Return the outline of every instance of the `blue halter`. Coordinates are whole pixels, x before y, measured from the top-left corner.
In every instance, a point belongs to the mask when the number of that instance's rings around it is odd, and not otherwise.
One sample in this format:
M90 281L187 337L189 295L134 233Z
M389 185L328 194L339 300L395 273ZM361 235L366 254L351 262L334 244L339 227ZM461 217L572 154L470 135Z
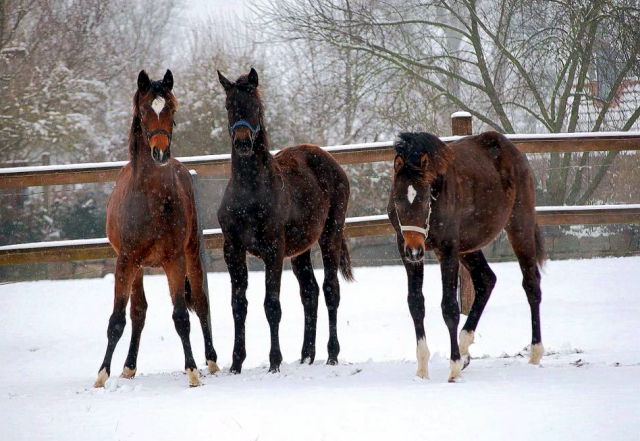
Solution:
M229 125L229 132L232 142L234 139L234 132L237 127L243 126L248 128L251 132L251 137L252 143L255 139L256 135L259 131L261 127L259 122L254 129L246 120L240 120L231 125Z

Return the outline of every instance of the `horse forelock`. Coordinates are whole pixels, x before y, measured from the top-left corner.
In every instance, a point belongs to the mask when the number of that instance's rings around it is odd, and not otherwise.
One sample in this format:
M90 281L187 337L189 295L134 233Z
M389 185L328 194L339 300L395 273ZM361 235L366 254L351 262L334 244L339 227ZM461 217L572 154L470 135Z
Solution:
M431 183L437 176L445 173L449 164L453 158L453 154L450 147L443 142L436 136L426 132L403 132L399 134L399 138L394 144L394 148L397 154L403 158L404 162L402 169L398 171L398 174L406 174L408 178L414 181L421 181L426 184ZM422 160L425 154L428 156L427 164L423 167Z

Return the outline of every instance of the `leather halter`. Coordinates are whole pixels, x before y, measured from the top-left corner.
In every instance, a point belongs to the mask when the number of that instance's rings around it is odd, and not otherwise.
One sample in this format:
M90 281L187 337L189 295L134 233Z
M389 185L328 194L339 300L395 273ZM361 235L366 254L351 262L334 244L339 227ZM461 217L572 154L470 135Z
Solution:
M150 132L149 132L145 130L145 134L147 139L148 144L149 143L151 138L152 137L158 134L160 134L164 135L168 138L169 142L169 146L171 145L172 135L172 133L167 131L163 129L156 129Z
M427 217L425 221L425 226L424 228L416 226L403 226L400 220L396 205L396 214L399 226L402 234L407 231L417 232L422 234L425 236L425 240L428 236L429 228L429 222L432 210L431 209L431 200L434 199L432 195L428 201L428 213Z
M238 120L233 125L229 124L229 132L231 140L234 141L235 137L234 134L236 128L242 126L246 127L250 130L251 134L251 140L253 144L257 135L261 128L260 123L257 123L255 128L249 123L245 120Z

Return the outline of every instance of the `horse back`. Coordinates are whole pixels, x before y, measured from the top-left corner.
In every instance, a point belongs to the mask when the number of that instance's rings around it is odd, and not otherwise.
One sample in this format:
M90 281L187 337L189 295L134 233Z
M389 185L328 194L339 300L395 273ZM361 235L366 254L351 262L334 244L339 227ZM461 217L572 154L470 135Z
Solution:
M456 230L459 231L460 249L466 251L477 249L489 243L507 224L519 195L534 193L532 175L526 159L513 143L497 132L486 132L478 135L466 137L450 144L454 155L454 159L445 176L441 197L448 213L456 213L455 220Z

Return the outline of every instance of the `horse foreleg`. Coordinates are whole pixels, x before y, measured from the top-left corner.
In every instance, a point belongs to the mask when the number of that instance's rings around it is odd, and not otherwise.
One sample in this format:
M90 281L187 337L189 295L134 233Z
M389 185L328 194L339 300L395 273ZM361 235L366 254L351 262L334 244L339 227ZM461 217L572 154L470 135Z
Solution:
M130 314L132 325L132 332L129 350L121 376L123 378L133 378L137 370L137 359L141 335L145 323L147 308L148 305L146 299L143 287L143 269L139 269L136 274L131 291L131 301Z
M292 269L299 283L301 300L303 305L305 317L304 336L303 344L301 352L301 363L306 363L313 364L316 352L316 336L319 287L315 278L312 265L310 250L300 255L291 259Z
M110 375L110 369L113 353L117 344L123 333L126 323L126 307L128 303L132 283L138 268L128 257L124 257L122 254L117 257L115 276L115 283L114 306L112 314L110 318L107 332L108 344L103 362L99 370L98 377L94 383L94 387L103 387Z
M245 323L247 312L248 302L246 296L246 292L248 284L248 278L246 262L246 250L240 248L236 246L232 245L231 241L225 239L224 248L224 257L231 280L232 290L232 308L235 332L234 343L230 372L237 374L241 373L243 363L246 357L245 336Z
M220 370L217 364L217 355L213 346L210 321L210 305L204 289L204 282L203 267L199 255L199 250L196 249L191 255L196 257L187 258L187 272L188 280L185 282L190 286L192 302L196 313L199 319L203 334L205 353L208 369L210 373L215 373Z
M274 373L279 372L282 360L282 356L279 343L279 326L281 319L282 312L279 297L284 256L283 250L279 248L267 254L264 259L266 274L265 273L266 294L264 302L264 307L266 316L269 323L271 336L270 363L269 372Z
M473 343L475 331L483 311L488 301L496 282L496 276L490 268L481 250L460 256L461 261L469 271L471 276L475 292L475 296L470 313L460 333L459 340L459 346L461 355L463 362L463 369L467 367L470 362L469 346Z
M201 383L198 377L197 367L193 356L189 338L190 330L189 314L187 308L185 294L186 263L184 254L183 253L172 261L164 265L164 268L168 279L171 297L174 307L172 316L176 330L182 342L185 358L185 371L189 378L189 386L193 387L200 386Z
M417 263L408 261L403 258L403 262L407 274L408 288L407 302L414 324L417 345L416 346L416 357L418 365L416 372L417 377L425 379L429 379L428 368L428 364L430 357L430 352L427 344L424 325L425 310L424 297L422 292L424 272L424 262ZM397 239L398 250L401 256L404 256L404 240L402 236L398 234Z
M438 253L441 269L443 293L441 306L444 320L448 328L450 337L451 346L450 365L451 370L448 382L454 382L460 377L463 365L460 354L457 337L457 329L459 322L460 313L457 300L457 295L458 271L459 265L458 256L450 249L443 252Z

